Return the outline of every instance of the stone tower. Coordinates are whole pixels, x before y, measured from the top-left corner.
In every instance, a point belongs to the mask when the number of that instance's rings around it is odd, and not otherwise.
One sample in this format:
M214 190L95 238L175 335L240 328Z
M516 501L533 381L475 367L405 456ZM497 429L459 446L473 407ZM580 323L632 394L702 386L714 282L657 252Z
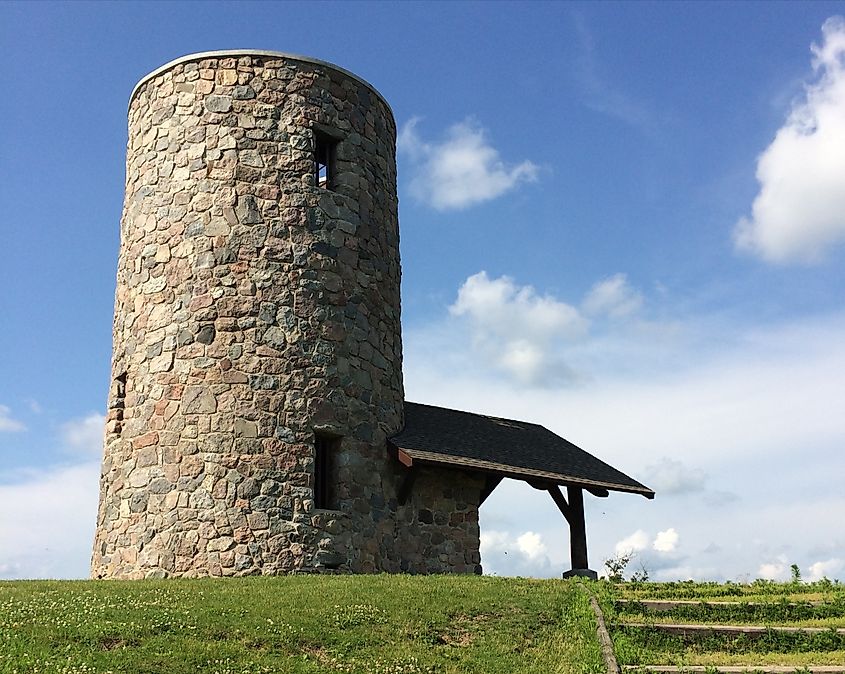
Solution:
M417 519L395 500L400 471L385 450L386 439L402 427L403 394L394 120L388 104L369 84L341 68L312 59L259 50L190 54L147 75L131 93L125 193L115 308L112 376L92 576L130 578L171 576L268 574L325 569L361 572L439 569L413 566L413 551L402 522ZM474 570L478 544L471 558L451 559L449 570ZM465 526L477 542L477 519Z

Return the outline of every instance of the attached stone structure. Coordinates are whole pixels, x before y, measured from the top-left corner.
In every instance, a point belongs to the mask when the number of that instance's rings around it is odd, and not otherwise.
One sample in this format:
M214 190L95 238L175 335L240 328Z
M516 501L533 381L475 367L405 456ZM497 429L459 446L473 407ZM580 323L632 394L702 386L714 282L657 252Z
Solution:
M113 368L92 576L117 578L265 574L332 569L356 572L479 572L478 508L484 477L433 466L420 470L408 499L398 500L404 469L387 449L387 439L402 429L403 393L394 119L387 103L372 87L348 72L324 62L270 52L235 52L188 55L144 77L131 96L125 197L115 307Z

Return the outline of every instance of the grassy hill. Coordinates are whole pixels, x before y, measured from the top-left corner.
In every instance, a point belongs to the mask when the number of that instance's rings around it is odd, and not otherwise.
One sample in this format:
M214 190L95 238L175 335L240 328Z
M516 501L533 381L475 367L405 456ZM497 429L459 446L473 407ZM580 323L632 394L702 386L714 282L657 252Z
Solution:
M332 576L294 576L290 577L119 582L115 581L17 581L0 583L0 673L91 674L95 673L218 674L321 673L401 674L467 672L511 674L517 672L590 674L604 671L588 598L573 582L482 577Z
M748 667L747 671L763 671L762 666L845 665L845 637L835 630L845 628L845 586L833 583L636 583L618 584L464 576L293 576L264 578L146 581L0 581L0 674L231 674L320 673L378 674L459 673L496 674L532 673L597 674L606 672L588 596L593 592L602 606L620 665L651 671L650 665L697 666L712 673L727 665ZM767 626L764 636L666 633L664 623L707 626ZM780 627L810 629L807 633L776 631Z

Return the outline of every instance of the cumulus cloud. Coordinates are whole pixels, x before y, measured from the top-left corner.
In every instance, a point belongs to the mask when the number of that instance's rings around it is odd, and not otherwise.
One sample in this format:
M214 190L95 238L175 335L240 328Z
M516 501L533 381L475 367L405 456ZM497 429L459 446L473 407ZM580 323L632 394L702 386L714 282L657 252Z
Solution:
M497 198L522 183L536 180L539 170L537 165L527 160L515 165L507 165L501 159L498 151L489 142L483 129L470 119L450 127L444 139L439 142L427 142L422 139L416 129L420 118L411 118L400 131L397 141L398 150L411 161L413 174L409 187L414 197L440 211L462 209Z
M26 430L24 424L12 417L10 408L0 404L0 432L13 432Z
M74 457L72 464L21 468L2 476L5 483L0 482L0 578L71 578L87 576L96 517L104 419L103 415L92 413L84 417L73 419L58 427L58 450ZM14 513L13 517L2 517L3 513Z
M591 315L605 315L611 318L623 318L635 314L643 306L643 297L641 293L630 286L624 273L618 273L595 284L586 295L583 304L584 312Z
M703 491L707 477L703 470L687 466L684 462L665 457L658 462L647 466L645 470L646 480L650 487L662 495L681 494Z
M845 568L845 559L837 558L833 558L813 563L809 568L809 575L807 580L812 581L822 580L824 578L836 578Z
M91 461L77 465L61 467L30 473L25 480L14 484L0 485L0 513L14 513L13 517L0 517L0 578L70 578L87 576L96 517L98 494L99 462Z
M516 534L508 531L492 530L480 532L480 550L485 573L497 575L515 575L541 577L551 575L552 565L546 545L541 534L531 531Z
M657 533L653 542L652 547L655 550L662 553L674 552L676 550L679 539L679 535L673 527Z
M517 538L517 545L522 553L532 560L544 557L547 553L547 549L540 534L528 530Z
M770 145L759 157L756 172L760 188L752 206L752 217L739 219L734 232L736 246L772 262L816 261L831 247L845 240L845 99L845 18L832 16L822 27L823 40L821 45L812 44L813 66L818 78L806 86L803 98L795 104L784 125L779 129Z
M532 286L518 286L511 277L504 276L491 280L483 270L468 278L460 288L455 303L448 308L453 316L466 318L472 326L474 346L487 354L501 368L523 383L538 383L551 377L568 375L565 366L555 358L552 347L559 340L575 340L586 334L589 323L576 308L547 295L539 295Z
M758 571L758 577L765 580L782 581L787 579L791 573L785 556L779 555L777 559L760 565Z
M676 328L666 331L664 325L648 322L636 316L643 304L642 294L631 286L624 274L615 274L595 284L577 305L568 303L548 293L541 294L530 285L521 285L508 275L492 279L484 270L467 278L458 291L457 299L449 308L450 315L463 320L470 329L474 356L479 355L497 370L522 385L547 387L557 384L570 384L592 376L594 367L607 358L599 358L597 347L605 348L616 332L645 334L653 351L661 350L660 358L665 360L661 346ZM626 368L637 366L643 361L628 359ZM618 340L613 344L627 350L627 346ZM573 367L573 360L580 360L582 367ZM605 317L614 319L609 323L600 319ZM592 326L596 328L596 334L590 334Z
M659 581L673 581L702 580L704 579L721 581L726 579L722 571L713 566L695 566L686 564L682 564L659 569L654 572L652 580Z
M61 426L61 435L66 447L75 453L91 456L99 456L102 452L105 418L102 414L91 413L85 417L71 420Z
M644 530L638 530L625 538L617 542L615 546L615 553L618 555L624 555L645 550L649 545L649 536Z

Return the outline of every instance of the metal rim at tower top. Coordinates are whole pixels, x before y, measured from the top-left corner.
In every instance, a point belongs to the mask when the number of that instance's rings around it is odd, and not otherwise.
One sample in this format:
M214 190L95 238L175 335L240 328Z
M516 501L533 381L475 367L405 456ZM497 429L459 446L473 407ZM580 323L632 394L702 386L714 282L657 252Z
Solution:
M318 60L272 52L246 50L192 54L171 62L142 79L130 97L126 181L115 306L112 375L92 573L95 577L238 575L330 570L358 572L477 572L479 477L429 469L421 470L411 499L397 499L402 474L385 441L402 428L403 404L399 245L395 153L396 125L387 103L370 85L345 70Z
M392 109L386 98L371 84L363 78L348 70L330 62L312 57L272 50L238 49L231 50L216 50L186 54L171 61L157 68L141 78L132 90L129 99L130 105L136 93L143 84L149 80L177 65L193 61L206 59L247 56L275 57L330 68L351 78L366 86L381 99L383 103L392 113Z

